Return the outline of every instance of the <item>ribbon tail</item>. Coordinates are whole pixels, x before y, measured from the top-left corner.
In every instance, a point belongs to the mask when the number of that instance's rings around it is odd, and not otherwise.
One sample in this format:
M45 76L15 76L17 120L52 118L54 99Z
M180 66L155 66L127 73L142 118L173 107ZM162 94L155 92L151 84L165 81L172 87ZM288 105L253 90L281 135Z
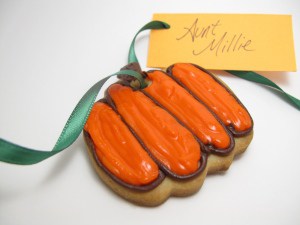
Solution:
M29 165L37 163L42 161L60 152L70 146L78 137L80 135L89 115L94 102L101 88L110 77L118 75L127 75L135 77L141 84L144 82L142 76L137 72L130 70L122 70L104 78L91 87L84 95L77 104L70 116L63 129L53 149L50 151L37 150L24 147L10 142L0 138L0 161L1 161L13 164L25 165Z
M265 77L257 73L250 71L239 71L229 70L225 72L227 72L233 75L241 78L246 80L261 84L274 89L278 91L282 96L284 96L287 101L288 101L295 107L299 110L300 110L300 100L289 94L285 92L285 91L272 81Z

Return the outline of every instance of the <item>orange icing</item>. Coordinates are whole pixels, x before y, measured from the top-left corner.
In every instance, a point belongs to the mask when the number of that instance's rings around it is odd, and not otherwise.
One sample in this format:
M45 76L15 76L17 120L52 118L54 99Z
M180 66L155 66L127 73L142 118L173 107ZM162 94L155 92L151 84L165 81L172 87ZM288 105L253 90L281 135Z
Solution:
M252 121L249 114L243 106L221 85L217 82L208 74L194 66L190 64L179 63L174 65L172 69L172 73L174 77L175 77L194 93L194 94L206 104L218 115L225 125L230 125L231 123L236 131L244 131L252 127Z
M139 91L133 91L131 88L123 86L119 84L114 84L107 90L117 108L118 111L129 125L137 134L153 155L164 165L170 170L178 175L187 175L193 173L199 168L200 152L200 146L191 133L176 121L174 117L158 106L154 102Z
M148 79L152 81L151 85L143 90L155 99L163 106L176 116L180 120L190 128L201 141L205 144L211 144L216 147L220 149L224 149L229 147L231 139L229 135L224 128L204 105L199 102L192 96L183 88L179 85L171 78L161 71L155 71L147 73Z
M128 128L122 121L118 115L105 103L98 102L93 105L90 115L84 128L90 135L94 143L96 154L101 163L113 174L125 182L135 185L143 185L153 182L158 176L158 167L155 163L145 151Z

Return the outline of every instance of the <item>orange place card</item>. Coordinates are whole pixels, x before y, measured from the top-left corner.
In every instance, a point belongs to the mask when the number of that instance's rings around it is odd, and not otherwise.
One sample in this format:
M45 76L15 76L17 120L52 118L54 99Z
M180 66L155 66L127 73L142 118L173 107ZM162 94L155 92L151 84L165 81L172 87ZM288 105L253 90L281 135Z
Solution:
M154 14L153 20L160 20L169 24L171 28L167 30L155 30L151 31L147 66L164 68L176 62L191 62L202 66L208 69L227 70L243 70L266 71L296 71L296 64L293 39L292 22L292 17L289 15L269 15L247 14Z

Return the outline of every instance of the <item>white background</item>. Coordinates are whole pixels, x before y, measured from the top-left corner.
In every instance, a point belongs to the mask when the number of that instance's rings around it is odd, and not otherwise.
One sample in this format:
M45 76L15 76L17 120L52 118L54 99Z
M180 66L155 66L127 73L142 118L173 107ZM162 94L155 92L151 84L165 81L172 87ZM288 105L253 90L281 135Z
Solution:
M0 163L0 225L74 224L170 224L174 225L189 224L223 225L246 224L300 224L300 131L300 112L273 91L255 84L239 79L219 71L214 71L232 88L249 110L255 122L255 136L246 153L234 161L230 169L224 173L208 176L200 192L188 198L171 198L161 206L154 208L146 208L133 205L114 194L99 180L88 159L82 136L67 150L47 160L33 166L20 166ZM271 0L267 1L247 0L234 1L214 0L205 1L195 0L138 0L134 1L100 0L71 1L61 0L44 1L38 0L0 0L0 137L31 148L50 150L55 143L68 117L79 99L89 87L105 76L117 71L126 63L129 45L136 31L151 19L154 12L187 13L244 13L289 14L293 15L294 38L298 69L300 65L300 2L296 0ZM261 72L274 81L289 93L300 98L300 72ZM137 53L142 65L145 69L148 43L147 31L137 39Z

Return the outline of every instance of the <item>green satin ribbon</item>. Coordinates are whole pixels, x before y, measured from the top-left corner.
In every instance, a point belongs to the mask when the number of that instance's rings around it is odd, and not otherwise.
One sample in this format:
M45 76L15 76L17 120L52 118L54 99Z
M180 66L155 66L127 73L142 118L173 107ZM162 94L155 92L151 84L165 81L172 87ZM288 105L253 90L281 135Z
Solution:
M55 145L51 151L44 151L27 148L10 142L0 138L0 161L15 164L28 165L40 162L60 152L70 146L78 137L82 131L96 98L101 88L110 77L118 75L129 75L135 77L140 83L141 87L145 87L144 78L138 73L131 70L122 70L106 77L98 82L87 91L78 103L74 109L63 129ZM253 72L237 71L226 71L243 79L249 80L277 89L294 105L300 110L300 101L294 97L286 93L278 86L267 78ZM138 62L134 48L136 38L139 33L145 30L152 29L167 29L171 26L163 22L159 21L152 21L140 29L134 37L130 47L128 58L128 62Z
M138 63L138 60L135 53L135 42L136 38L140 32L144 31L145 30L154 29L158 30L159 29L169 29L170 27L170 25L164 22L160 21L153 21L145 25L137 32L132 41L130 47L128 57L128 63L132 63L134 62Z
M26 148L2 139L0 139L0 161L14 164L29 165L37 163L50 157L60 152L70 146L78 137L82 131L95 100L101 88L108 79L113 76L120 75L129 75L136 78L140 82L141 86L144 86L144 80L142 76L137 72L130 70L123 70L106 77L98 82L89 89L80 100L74 109L64 127L55 145L51 151L44 151Z
M225 72L227 72L233 75L241 78L246 80L261 84L274 89L278 91L282 96L294 106L298 109L300 109L300 100L294 97L287 93L276 84L270 80L263 76L257 73L250 71L237 71L229 70Z
M87 91L78 103L71 114L62 131L55 145L51 151L44 151L27 148L10 142L6 140L0 138L0 161L1 161L13 164L28 165L34 164L42 161L62 151L71 145L78 137L82 131L97 96L101 88L108 79L113 76L120 75L128 75L136 78L139 82L142 88L146 86L144 79L141 74L135 71L131 70L122 70L106 77L98 82ZM134 43L136 38L139 33L145 30L152 29L162 29L167 26L164 22L156 21L151 21L139 30L135 36L131 44L134 49Z

